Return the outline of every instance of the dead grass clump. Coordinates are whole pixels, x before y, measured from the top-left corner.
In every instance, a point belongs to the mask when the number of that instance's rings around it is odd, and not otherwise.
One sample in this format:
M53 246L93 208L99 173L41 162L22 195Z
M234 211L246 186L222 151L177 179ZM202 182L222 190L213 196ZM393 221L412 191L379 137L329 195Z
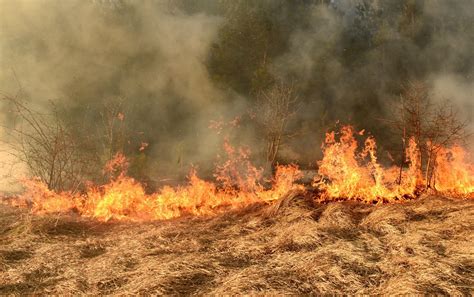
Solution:
M0 294L18 294L22 295L29 294L38 294L45 291L48 287L53 285L58 282L58 274L54 271L44 266L40 266L40 267L29 272L22 273L20 282L3 284L4 283L0 283Z
M2 261L9 262L15 262L27 259L32 257L32 252L27 250L6 250L4 251L0 251L0 259L2 259Z
M165 289L160 292L167 295L191 295L197 292L207 286L210 285L214 278L213 274L205 270L200 270L173 276L167 278L163 284L163 289Z
M89 244L86 244L80 247L80 257L83 258L93 258L101 255L105 253L107 251L106 250L105 246L99 243L98 244L93 243Z
M274 217L280 214L284 215L288 215L292 213L289 209L293 209L311 208L314 206L314 202L310 196L309 196L303 191L295 190L297 191L291 191L287 194L270 205L264 209L263 213L264 217Z
M17 283L11 284L1 284L0 287L0 294L5 295L9 295L14 294L16 295L33 294L43 289L43 287L37 287L37 284L33 284L21 282Z
M31 232L46 237L56 238L59 237L87 237L102 236L105 232L109 232L113 230L113 224L107 225L77 217L77 218L62 215L60 216L48 216L38 217L34 219L35 221L31 224L32 226Z
M347 204L348 203L341 203L338 202L334 203L328 204L326 208L319 218L319 224L327 228L349 229L354 228L355 224L352 218L351 211Z
M120 268L124 271L131 271L135 270L140 262L138 258L137 260L132 253L126 253L121 255L120 255L116 258L114 262L114 266Z
M106 278L108 279L104 279L97 282L96 286L98 290L101 294L109 294L113 293L119 289L129 281L125 278Z

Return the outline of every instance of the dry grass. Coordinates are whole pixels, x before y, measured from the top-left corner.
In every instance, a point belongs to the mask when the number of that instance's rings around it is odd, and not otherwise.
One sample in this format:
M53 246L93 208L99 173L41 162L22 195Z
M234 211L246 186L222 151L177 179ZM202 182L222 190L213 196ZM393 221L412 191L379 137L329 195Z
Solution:
M474 200L454 200L428 195L410 203L375 206L353 203L335 203L314 205L297 192L272 205L258 205L212 218L184 218L168 221L137 224L125 223L101 223L70 216L29 216L26 211L0 206L0 294L64 294L108 294L153 293L170 295L211 294L306 294L310 293L385 294L409 294L418 293L460 295L471 295L474 291Z

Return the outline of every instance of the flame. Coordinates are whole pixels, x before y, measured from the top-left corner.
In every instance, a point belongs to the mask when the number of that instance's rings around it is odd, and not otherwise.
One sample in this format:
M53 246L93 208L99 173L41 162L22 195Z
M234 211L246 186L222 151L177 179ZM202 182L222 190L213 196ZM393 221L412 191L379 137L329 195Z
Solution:
M339 139L337 141L335 132L327 133L323 148L324 157L319 163L319 179L314 183L323 191L319 200L355 200L372 203L376 203L384 201L392 202L403 198L414 197L423 189L427 187L427 183L423 178L420 152L414 138L410 138L405 152L408 168L404 169L396 166L385 168L378 162L376 152L377 148L375 140L372 136L366 137L363 148L359 150L353 127L345 126L341 128ZM468 162L467 153L461 146L440 149L437 155L435 173L435 191L452 196L473 197L474 189L474 166ZM360 131L357 135L364 135Z
M25 181L26 190L21 196L17 205L22 206L32 205L31 212L40 214L49 213L75 211L84 216L95 218L102 221L119 220L138 221L168 219L188 215L211 215L222 211L239 208L258 202L268 202L279 198L286 193L295 189L303 189L302 185L297 184L296 180L303 176L296 165L278 166L272 185L268 190L261 184L262 170L255 167L249 162L249 151L245 149L235 149L226 142L225 151L230 159L216 167L216 179L219 185L200 179L194 169L190 172L187 185L175 187L165 186L156 193L147 194L141 184L125 174L128 163L122 154L118 154L105 165L104 174L111 175L111 181L103 186L89 186L85 194L74 194L70 192L57 193L48 189L46 185L37 179ZM122 171L117 175L118 170Z
M442 192L454 195L469 196L474 199L474 165L469 163L467 153L461 146L456 145L450 148L441 148L437 154L436 161L435 184L434 185L435 189Z
M408 170L402 172L400 177L400 171L398 167L383 168L377 159L377 147L375 139L371 136L366 138L362 150L358 150L358 143L354 136L356 134L352 126L343 126L337 141L335 132L327 133L323 148L323 158L319 163L318 177L322 178L315 183L323 192L319 200L357 200L370 203L374 202L399 200L400 198L414 195L420 185L421 173L417 162L419 153L414 140L410 139L406 154L409 165ZM364 135L360 131L357 135Z
M225 140L224 147L227 159L216 166L215 177L216 183L200 179L194 169L190 172L186 184L176 187L166 186L151 194L147 194L141 184L125 174L129 164L124 155L118 154L105 166L104 173L111 182L101 186L88 185L87 190L81 194L66 192L59 193L49 190L45 184L36 179L24 181L25 191L16 202L17 205L30 207L32 212L42 214L46 213L74 211L83 216L95 218L102 221L115 220L138 221L168 219L188 215L211 215L224 211L243 207L258 202L271 202L294 190L305 190L305 187L297 182L303 176L297 165L277 166L275 174L267 187L263 181L263 170L253 166L250 160L250 151L245 148L234 148ZM410 198L416 198L419 192L426 187L422 172L421 156L415 140L410 138L406 150L406 166L400 170L400 166L384 167L378 161L376 140L371 136L366 137L360 149L356 137L363 137L363 130L357 133L352 126L345 126L338 132L327 132L323 147L323 157L320 162L317 176L313 184L318 190L319 195L315 199L321 201L355 200L369 203L392 202ZM474 198L474 165L469 163L467 152L460 146L438 149L435 159L434 189L447 195Z

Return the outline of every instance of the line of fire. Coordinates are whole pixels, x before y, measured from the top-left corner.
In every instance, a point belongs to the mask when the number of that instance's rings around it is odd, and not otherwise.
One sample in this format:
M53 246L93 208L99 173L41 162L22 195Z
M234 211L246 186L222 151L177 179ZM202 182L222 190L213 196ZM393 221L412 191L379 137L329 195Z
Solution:
M0 0L0 295L293 295L439 295L472 296L474 289L474 0L190 0Z

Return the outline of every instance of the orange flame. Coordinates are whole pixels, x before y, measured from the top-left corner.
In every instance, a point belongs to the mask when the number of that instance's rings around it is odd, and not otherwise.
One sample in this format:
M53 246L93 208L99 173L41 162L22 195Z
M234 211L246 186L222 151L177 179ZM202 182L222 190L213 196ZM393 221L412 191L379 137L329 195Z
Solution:
M323 146L324 157L319 163L319 173L320 180L315 183L323 192L319 200L356 200L374 203L385 201L393 201L408 197L414 197L421 189L427 187L422 175L422 167L419 150L414 139L410 138L406 153L406 160L409 164L408 168L402 170L398 167L383 168L377 160L375 139L370 136L365 140L364 147L359 152L354 129L350 126L341 127L339 139L337 141L335 132L327 133L325 142ZM450 195L471 196L474 191L474 174L473 165L468 163L466 151L458 145L454 147L440 150L438 154L436 170L436 190Z
M152 194L146 194L142 185L125 174L128 163L122 154L117 154L111 161L106 164L105 173L112 176L110 182L102 186L90 186L84 195L74 194L67 192L57 193L48 189L45 184L36 179L25 181L26 191L20 196L23 206L32 205L32 212L40 214L58 212L78 211L81 215L104 221L113 219L135 221L167 219L187 215L211 215L221 211L238 208L257 202L267 202L277 199L292 189L304 188L295 182L302 175L296 165L282 166L278 167L270 189L265 189L261 182L262 170L254 167L248 159L249 151L244 149L235 149L226 142L225 149L230 159L216 168L216 179L222 186L200 179L193 169L189 176L187 185L176 187L165 186L156 193ZM117 174L118 169L122 171Z
M450 148L441 148L437 154L436 163L435 183L434 186L438 191L454 195L468 196L474 199L474 165L469 163L467 153L463 148L458 145L456 145Z
M111 219L137 221L166 219L189 215L211 215L223 211L242 207L257 202L268 202L278 199L293 190L302 190L306 188L297 182L303 176L296 165L278 166L268 189L262 184L263 171L254 167L250 161L248 149L232 147L226 140L224 147L227 157L226 161L217 166L215 176L217 183L206 181L199 178L195 170L191 171L186 185L175 187L165 186L155 193L147 194L141 184L126 175L128 163L123 154L117 154L105 167L104 173L110 177L110 182L102 186L89 186L85 194L75 194L68 192L57 193L48 189L45 184L35 179L24 182L26 190L17 201L18 206L30 206L34 213L44 213L74 211L81 215L107 221ZM377 146L374 138L370 136L365 139L363 147L359 148L356 136L361 137L365 133L357 132L350 126L344 126L339 133L331 132L327 133L323 148L324 157L319 163L318 174L313 185L319 189L319 195L315 199L321 201L344 200L355 200L369 203L390 202L416 197L418 192L427 186L423 179L420 153L414 140L410 138L406 151L406 160L408 167L401 170L399 166L384 168L377 159ZM435 163L434 187L437 191L453 196L474 198L474 165L469 163L467 153L461 146L440 149L436 154Z
M337 142L335 132L327 133L325 143L323 147L324 158L319 163L319 168L318 175L323 178L316 184L323 190L320 200L358 200L366 202L377 202L385 200L391 201L396 200L405 196L410 196L414 194L419 183L413 181L413 176L422 176L417 173L418 169L417 164L412 160L417 160L416 155L419 154L414 141L410 140L407 152L408 160L410 164L408 171L402 173L401 181L397 183L397 175L399 170L395 167L385 169L378 163L376 152L377 147L375 140L372 136L366 138L363 149L359 152L357 141L354 136L355 132L352 126L345 126L341 128L339 140Z

